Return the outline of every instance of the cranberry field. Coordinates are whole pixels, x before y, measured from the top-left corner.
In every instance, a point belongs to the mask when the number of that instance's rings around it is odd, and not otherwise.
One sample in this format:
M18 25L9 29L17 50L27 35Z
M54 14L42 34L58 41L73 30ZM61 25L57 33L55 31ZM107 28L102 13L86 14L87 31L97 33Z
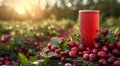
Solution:
M120 0L0 0L0 66L120 66Z

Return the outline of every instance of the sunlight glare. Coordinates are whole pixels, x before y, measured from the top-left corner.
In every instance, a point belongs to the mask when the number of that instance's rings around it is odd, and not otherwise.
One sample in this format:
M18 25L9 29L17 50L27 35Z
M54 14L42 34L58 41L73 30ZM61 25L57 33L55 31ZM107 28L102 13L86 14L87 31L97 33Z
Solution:
M25 14L25 9L21 8L22 7L19 7L15 8L15 11L20 14Z

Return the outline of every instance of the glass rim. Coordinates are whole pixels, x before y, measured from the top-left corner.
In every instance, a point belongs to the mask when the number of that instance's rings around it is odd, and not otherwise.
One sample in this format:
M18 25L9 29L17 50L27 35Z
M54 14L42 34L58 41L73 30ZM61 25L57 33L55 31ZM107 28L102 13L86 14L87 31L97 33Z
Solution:
M79 10L79 13L84 12L101 12L98 10Z

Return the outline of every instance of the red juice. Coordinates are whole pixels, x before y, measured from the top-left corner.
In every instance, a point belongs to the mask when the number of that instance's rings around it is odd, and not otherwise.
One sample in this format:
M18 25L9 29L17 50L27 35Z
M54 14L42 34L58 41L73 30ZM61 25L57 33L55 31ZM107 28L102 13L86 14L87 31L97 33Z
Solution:
M98 33L99 27L99 10L80 10L79 12L80 22L80 26L81 38L81 42L87 46L88 47L94 47L94 35Z

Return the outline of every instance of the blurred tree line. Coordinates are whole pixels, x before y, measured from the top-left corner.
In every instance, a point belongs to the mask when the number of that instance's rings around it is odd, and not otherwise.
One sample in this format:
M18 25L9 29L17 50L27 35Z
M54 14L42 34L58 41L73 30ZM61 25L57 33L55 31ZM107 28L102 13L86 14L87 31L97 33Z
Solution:
M100 10L101 12L101 20L103 21L107 18L112 16L113 17L117 18L120 17L120 0L56 0L56 2L52 8L49 4L49 2L47 2L44 10L39 7L38 5L34 5L32 10L34 10L32 11L36 14L35 16L31 16L31 14L30 13L26 11L26 15L21 15L16 12L15 12L13 8L9 8L4 5L4 1L3 3L0 7L0 19L3 20L24 20L28 19L39 20L43 20L51 17L51 15L54 15L58 20L64 18L68 19L77 20L78 18L78 11L81 10L91 9Z

